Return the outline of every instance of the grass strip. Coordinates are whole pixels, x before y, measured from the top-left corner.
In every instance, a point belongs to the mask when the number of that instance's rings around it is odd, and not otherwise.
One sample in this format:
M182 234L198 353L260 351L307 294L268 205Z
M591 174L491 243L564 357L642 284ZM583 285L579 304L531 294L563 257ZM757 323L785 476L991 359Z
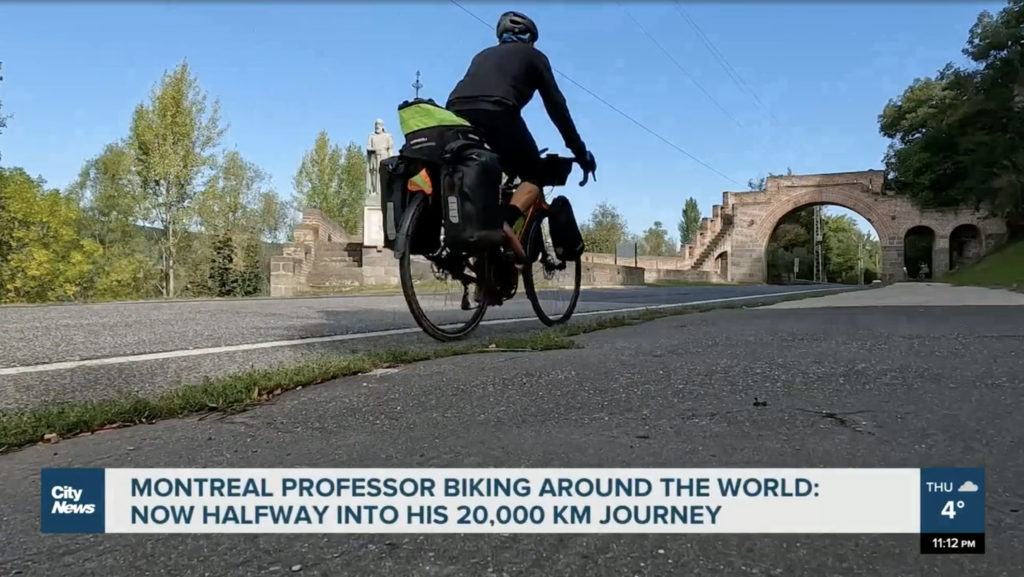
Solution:
M323 357L273 368L254 370L183 386L153 397L133 395L106 400L54 403L29 410L0 412L0 453L43 440L54 441L79 434L210 412L238 412L285 392L341 378L412 363L486 351L489 345L477 342L417 349L393 349L347 357ZM574 342L551 330L530 335L501 337L489 343L492 348L537 351L573 348Z
M273 368L254 370L183 386L153 397L133 395L108 400L54 403L25 411L0 411L0 454L42 441L53 442L77 435L200 414L240 412L287 392L341 378L418 362L468 354L514 350L534 352L576 348L572 337L596 331L644 323L666 317L724 309L760 306L766 304L824 296L832 293L814 292L767 298L767 302L737 301L697 307L686 306L638 311L632 313L604 316L588 321L522 335L497 337L484 344L476 342L411 349L389 349L378 352L344 357L328 356Z
M979 262L966 266L939 279L944 282L948 282L957 286L967 286L998 287L1016 289L1024 288L1024 240L1011 244L1001 245L987 255Z

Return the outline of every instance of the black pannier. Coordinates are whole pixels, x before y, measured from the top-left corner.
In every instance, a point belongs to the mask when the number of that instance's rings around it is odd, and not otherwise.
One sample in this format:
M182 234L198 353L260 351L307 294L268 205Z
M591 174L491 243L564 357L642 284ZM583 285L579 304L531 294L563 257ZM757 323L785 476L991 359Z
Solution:
M555 250L555 255L559 260L567 262L577 261L585 251L585 244L571 205L568 199L564 196L558 196L550 203L549 222L552 244Z
M423 212L427 213L418 220L408 247L412 255L429 255L439 251L441 240L441 221L437 203L433 201L434 192L433 185L437 178L438 168L418 159L398 155L381 161L379 168L381 183L381 203L384 233L384 248L394 250L404 215L414 194L425 193Z
M459 139L445 146L442 164L442 211L444 215L445 245L457 250L464 250L501 241L503 222L500 204L502 169L497 155L475 139Z
M479 198L466 191L490 185L489 177L492 153L486 149L481 136L466 120L438 105L433 100L416 98L398 105L398 115L405 141L398 153L405 163L393 168L402 175L402 193L396 193L401 200L395 203L395 234L400 225L401 217L414 191L423 190L427 193L429 218L419 220L410 247L411 254L432 254L440 248L442 227L445 234L446 244L453 246L473 240L481 226L488 226L479 219L481 214L496 217L500 229L500 212L496 205L492 207L489 198ZM395 244L389 237L387 211L385 207L385 246ZM448 211L448 195L454 198L454 211ZM498 184L491 187L497 204ZM478 152L463 152L476 148ZM455 220L449 221L451 215Z

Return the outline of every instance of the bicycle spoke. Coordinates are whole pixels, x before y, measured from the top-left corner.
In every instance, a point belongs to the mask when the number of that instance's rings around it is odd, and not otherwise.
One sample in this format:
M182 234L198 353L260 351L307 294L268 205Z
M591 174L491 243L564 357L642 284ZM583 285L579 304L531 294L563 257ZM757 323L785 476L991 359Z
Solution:
M465 337L477 327L486 311L486 306L478 306L472 290L476 284L468 284L475 276L472 272L466 273L467 266L463 259L441 254L430 257L411 256L408 251L401 257L400 272L404 296L415 321L430 337L443 341L450 341ZM423 201L414 203L409 209L410 215L402 231L409 239L423 213Z
M567 320L572 314L578 300L580 275L579 262L563 262L556 257L552 246L548 219L544 218L538 225L534 225L528 237L527 246L530 262L530 270L529 275L533 288L531 303L540 320L546 324L558 324Z

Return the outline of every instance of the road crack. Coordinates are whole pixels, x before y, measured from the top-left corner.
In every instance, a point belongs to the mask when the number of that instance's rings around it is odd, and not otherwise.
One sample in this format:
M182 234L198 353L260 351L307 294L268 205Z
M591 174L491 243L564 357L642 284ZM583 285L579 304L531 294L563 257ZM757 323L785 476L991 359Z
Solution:
M861 410L841 413L833 411L796 408L795 410L812 414L838 423L841 427L850 429L856 432L874 436L874 432L867 430L866 423L860 419L851 419L851 417L862 414L874 412L870 410Z

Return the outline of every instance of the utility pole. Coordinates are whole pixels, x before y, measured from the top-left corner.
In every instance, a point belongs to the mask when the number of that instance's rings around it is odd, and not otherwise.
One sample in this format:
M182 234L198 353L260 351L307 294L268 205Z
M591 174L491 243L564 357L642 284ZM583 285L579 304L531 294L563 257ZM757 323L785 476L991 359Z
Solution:
M415 90L415 98L419 99L419 93L423 86L420 81L420 71L416 71L416 79L412 86Z
M813 272L813 280L817 283L827 283L824 269L823 256L822 210L820 205L816 205L813 210L814 253Z
M864 270L863 251L865 239L860 237L858 244L858 282L859 286L864 284Z

